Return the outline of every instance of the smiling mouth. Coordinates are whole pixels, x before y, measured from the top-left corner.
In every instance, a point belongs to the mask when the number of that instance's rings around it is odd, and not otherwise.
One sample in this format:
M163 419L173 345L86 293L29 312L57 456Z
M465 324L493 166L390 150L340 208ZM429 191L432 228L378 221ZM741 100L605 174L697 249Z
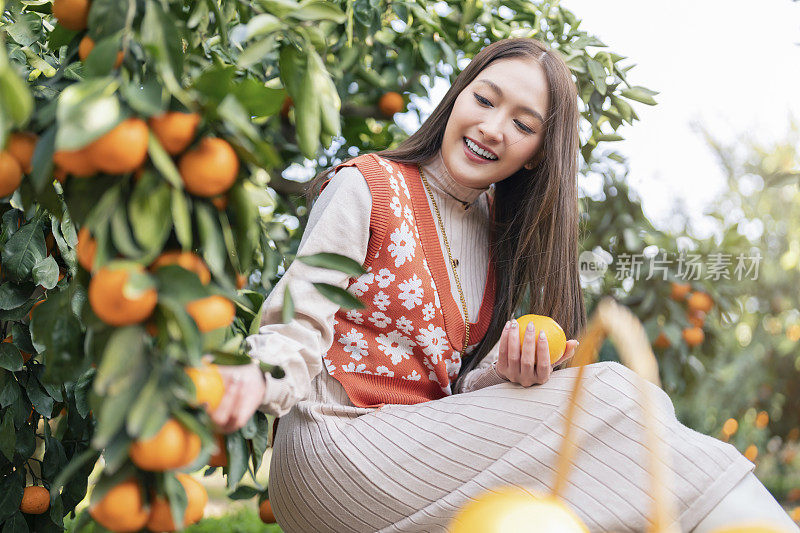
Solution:
M500 159L497 156L489 154L489 152L484 150L479 147L471 140L463 136L463 141L470 152L483 159L489 161L494 161Z

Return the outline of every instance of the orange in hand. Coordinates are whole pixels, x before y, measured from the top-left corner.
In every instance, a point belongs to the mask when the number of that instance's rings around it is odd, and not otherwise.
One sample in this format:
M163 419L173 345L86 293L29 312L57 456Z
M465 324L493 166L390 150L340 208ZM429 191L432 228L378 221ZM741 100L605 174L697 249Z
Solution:
M186 368L186 372L194 384L196 393L195 402L199 405L206 404L209 410L212 411L218 407L224 395L225 390L223 378L216 365L212 364L205 364L201 367L192 367Z
M561 358L565 353L567 341L565 333L559 324L550 317L542 315L531 314L527 314L516 319L519 325L520 337L520 349L522 352L524 339L525 329L529 322L533 322L537 336L542 329L545 333L549 350L551 364L553 364Z

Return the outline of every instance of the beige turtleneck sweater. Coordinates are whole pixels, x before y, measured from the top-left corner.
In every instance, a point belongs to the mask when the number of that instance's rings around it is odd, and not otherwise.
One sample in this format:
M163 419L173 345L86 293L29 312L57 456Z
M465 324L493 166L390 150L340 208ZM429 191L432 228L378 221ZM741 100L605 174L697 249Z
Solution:
M295 403L308 397L316 377L324 382L315 389L318 402L352 405L341 391L341 387L324 369L322 358L333 342L333 318L339 307L314 289L313 282L328 283L346 289L349 281L348 275L341 272L310 266L294 260L265 301L259 333L247 337L250 355L267 363L281 365L286 375L278 380L268 374L266 391L260 410L280 416L288 412ZM459 184L448 173L438 154L422 166L439 210L453 259L458 259L457 271L466 302L470 321L476 321L486 281L488 260L488 189L474 189ZM363 265L368 245L372 197L365 178L354 165L338 170L312 206L307 225L297 252L298 256L327 252L342 254ZM494 369L500 347L496 345L466 378L462 389L453 393L469 392L505 381ZM281 323L283 296L288 286L295 308L295 316L288 324ZM453 296L463 316L460 298L452 269L448 269ZM438 222L437 232L444 257L447 252ZM436 212L428 196L428 202L435 222ZM471 203L466 210L460 200Z

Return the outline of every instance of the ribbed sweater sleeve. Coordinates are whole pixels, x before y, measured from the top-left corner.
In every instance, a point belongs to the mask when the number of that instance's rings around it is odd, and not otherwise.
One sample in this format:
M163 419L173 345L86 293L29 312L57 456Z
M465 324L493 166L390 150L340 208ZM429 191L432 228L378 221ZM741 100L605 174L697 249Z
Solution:
M265 396L259 410L281 416L289 411L294 404L308 396L312 380L323 368L322 354L327 352L333 341L333 318L340 306L324 297L312 283L326 283L346 289L349 282L349 275L339 271L310 266L296 259L284 273L263 304L263 315L258 333L246 338L251 356L266 363L279 365L285 372L284 378L276 379L268 374ZM298 257L324 252L342 254L363 265L367 253L372 202L370 190L363 175L354 167L342 167L333 176L312 207L307 225L297 252ZM294 302L295 316L289 323L281 323L283 299L287 286Z

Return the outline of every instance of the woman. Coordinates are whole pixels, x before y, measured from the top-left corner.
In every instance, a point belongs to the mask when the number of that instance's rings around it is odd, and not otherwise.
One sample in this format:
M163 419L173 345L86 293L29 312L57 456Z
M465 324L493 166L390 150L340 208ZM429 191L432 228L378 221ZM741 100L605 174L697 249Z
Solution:
M284 367L287 376L277 381L253 366L225 369L227 391L213 419L227 431L241 427L257 408L280 416L270 468L270 499L284 531L443 531L459 508L488 488L511 484L549 492L563 431L563 410L576 369L551 367L546 339L515 329L514 312L525 301L527 312L554 317L571 339L555 367L571 358L587 319L577 269L578 209L577 188L578 118L576 87L561 56L534 39L507 39L487 46L472 59L426 122L396 149L361 155L319 174L309 188L309 201L321 187L297 255L333 252L353 258L368 271L358 278L294 261L266 300L260 332L247 338L252 357ZM582 416L578 419L580 446L564 500L592 530L638 531L645 528L651 499L635 374L620 364L605 362L587 366ZM667 394L652 385L667 446L681 531L702 531L737 518L768 518L786 526L792 522L752 474L753 465L730 445L680 425ZM327 283L347 289L367 307L345 310L320 295L311 283ZM297 311L291 323L280 324L283 293L289 288Z

